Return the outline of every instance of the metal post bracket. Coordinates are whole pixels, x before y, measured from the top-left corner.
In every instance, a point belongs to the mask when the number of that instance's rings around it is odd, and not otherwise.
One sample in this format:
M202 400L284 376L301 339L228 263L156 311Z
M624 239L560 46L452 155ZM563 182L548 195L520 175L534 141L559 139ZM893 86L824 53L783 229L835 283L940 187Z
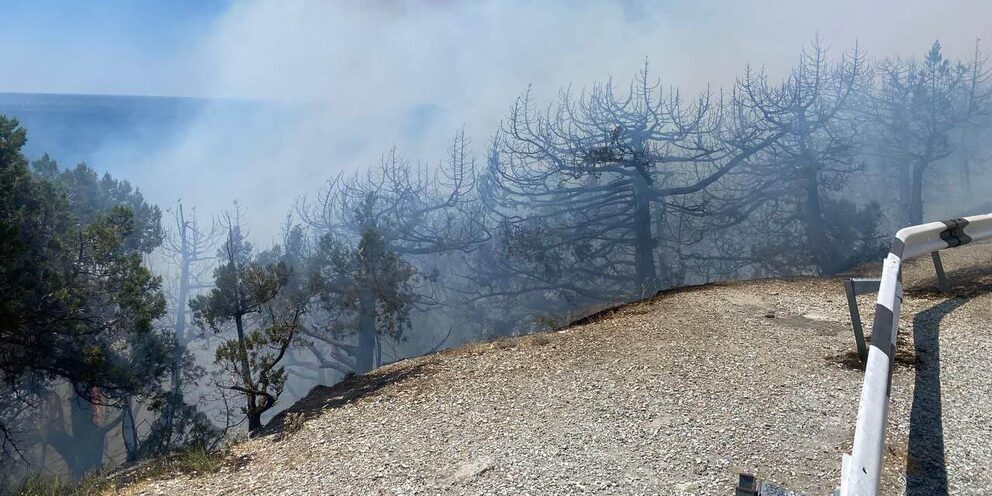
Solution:
M938 282L938 287L940 291L946 293L950 291L949 285L942 263L940 255L938 251L932 251L931 255L935 270Z
M858 278L849 278L844 281L845 292L847 297L854 335L859 359L862 364L866 363L868 351L856 297L858 295L878 292L880 285L880 279Z

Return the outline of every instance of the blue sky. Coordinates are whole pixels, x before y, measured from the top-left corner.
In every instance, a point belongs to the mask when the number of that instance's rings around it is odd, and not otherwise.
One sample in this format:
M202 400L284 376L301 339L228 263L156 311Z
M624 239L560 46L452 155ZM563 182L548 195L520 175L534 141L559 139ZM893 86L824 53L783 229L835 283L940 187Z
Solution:
M1 0L0 8L0 46L6 47L0 70L0 91L41 92L170 94L183 93L189 79L196 76L185 58L211 30L214 24L229 8L231 2L218 0Z
M225 11L230 2L205 0L89 0L82 2L59 0L2 1L2 31L4 35L32 41L59 45L85 39L135 43L152 52L172 49L182 44L184 31L204 25Z

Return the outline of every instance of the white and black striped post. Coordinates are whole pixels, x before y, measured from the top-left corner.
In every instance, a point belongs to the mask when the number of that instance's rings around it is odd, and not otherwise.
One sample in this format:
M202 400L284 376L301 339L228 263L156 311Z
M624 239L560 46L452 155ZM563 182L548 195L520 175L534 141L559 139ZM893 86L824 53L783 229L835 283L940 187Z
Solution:
M885 428L891 392L892 362L895 352L902 294L901 268L903 262L921 255L963 245L973 241L992 237L992 214L988 214L903 228L896 235L889 253L884 262L872 331L872 339L868 354L864 380L860 401L852 453L843 458L840 491L841 496L872 496L878 494L882 458L885 439Z

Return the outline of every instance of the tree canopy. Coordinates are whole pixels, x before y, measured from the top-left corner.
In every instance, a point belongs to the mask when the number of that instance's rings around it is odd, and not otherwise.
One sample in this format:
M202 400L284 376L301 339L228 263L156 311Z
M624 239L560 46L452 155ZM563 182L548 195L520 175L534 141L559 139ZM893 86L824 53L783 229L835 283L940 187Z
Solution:
M87 401L114 404L128 396L143 393L149 383L162 374L168 352L152 323L165 312L165 300L160 290L160 280L142 264L142 256L159 244L158 209L150 206L127 184L107 176L98 181L94 172L83 164L69 171L59 171L56 164L45 157L33 173L21 152L27 135L15 120L0 116L0 257L4 262L0 277L0 293L11 296L0 300L0 374L5 401L31 402L58 381L70 384L78 397ZM17 446L16 426L6 423L0 426L5 453L10 454Z

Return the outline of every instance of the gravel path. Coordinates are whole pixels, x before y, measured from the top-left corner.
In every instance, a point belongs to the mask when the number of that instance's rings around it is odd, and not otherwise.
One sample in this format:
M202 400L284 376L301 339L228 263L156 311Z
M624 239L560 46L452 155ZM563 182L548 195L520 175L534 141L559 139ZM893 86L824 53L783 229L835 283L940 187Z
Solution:
M212 474L141 483L121 491L125 494L631 494L730 494L738 472L747 472L808 494L828 494L838 482L841 455L850 448L863 373L851 365L854 345L840 279L802 278L713 285L670 292L557 332L482 344L400 362L331 388L318 388L295 408L308 418L296 432L257 438L234 447L233 454L249 459L245 466ZM945 252L944 262L955 288L950 297L926 289L934 283L929 259L918 260L905 270L905 295L882 492L978 494L992 491L992 244ZM874 296L861 299L862 317L870 324ZM913 328L922 336L913 342ZM876 263L865 274L880 270Z

